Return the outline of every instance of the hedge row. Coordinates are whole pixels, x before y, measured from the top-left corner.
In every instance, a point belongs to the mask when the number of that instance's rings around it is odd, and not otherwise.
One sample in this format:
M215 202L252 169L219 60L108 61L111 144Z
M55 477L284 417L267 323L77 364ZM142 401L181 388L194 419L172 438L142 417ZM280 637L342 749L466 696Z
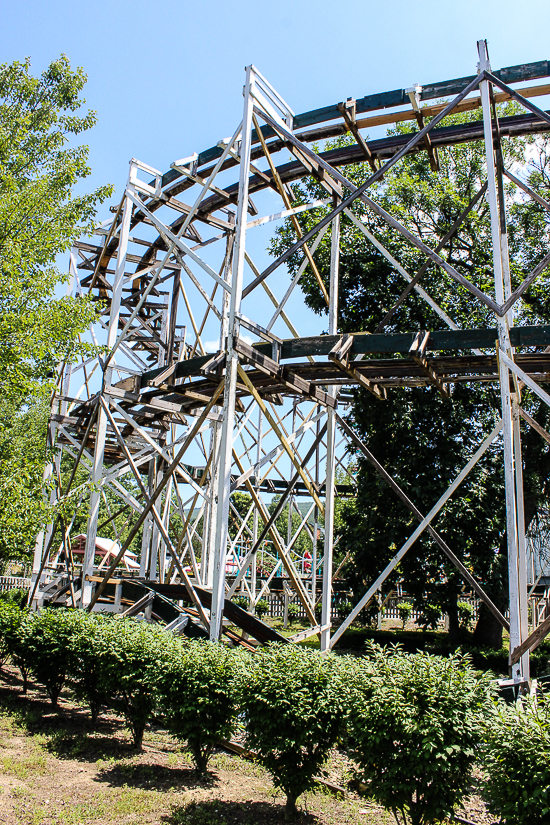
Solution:
M187 743L198 771L205 771L215 745L241 727L244 740L287 796L287 812L294 813L298 796L310 789L334 745L343 745L356 762L358 777L368 795L394 813L396 820L418 825L442 821L451 815L467 792L474 762L485 766L485 791L492 811L506 823L544 822L550 811L550 706L542 701L509 707L496 700L489 675L477 673L464 656L438 657L424 653L412 654L371 645L362 659L324 655L293 645L271 645L251 655L219 644L181 639L157 626L132 619L61 609L30 613L16 603L0 602L0 662L10 660L20 668L25 685L29 674L45 687L54 706L66 681L78 699L89 707L94 724L102 705L115 708L123 713L138 748L151 713L159 714L172 735Z

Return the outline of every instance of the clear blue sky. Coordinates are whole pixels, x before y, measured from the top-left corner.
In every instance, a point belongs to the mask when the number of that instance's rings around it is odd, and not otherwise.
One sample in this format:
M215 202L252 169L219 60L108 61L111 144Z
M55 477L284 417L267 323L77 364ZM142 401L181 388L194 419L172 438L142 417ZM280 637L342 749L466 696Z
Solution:
M90 76L86 91L87 104L98 112L99 124L87 137L93 174L90 184L115 183L119 195L126 178L128 161L133 155L163 170L176 159L208 147L232 132L241 117L244 66L253 62L297 112L365 94L466 75L475 72L477 38L487 38L493 68L550 58L550 3L546 0L439 0L394 0L385 4L371 0L281 0L277 2L160 0L88 0L22 0L12 3L3 2L0 62L8 62L30 56L36 73L62 52Z

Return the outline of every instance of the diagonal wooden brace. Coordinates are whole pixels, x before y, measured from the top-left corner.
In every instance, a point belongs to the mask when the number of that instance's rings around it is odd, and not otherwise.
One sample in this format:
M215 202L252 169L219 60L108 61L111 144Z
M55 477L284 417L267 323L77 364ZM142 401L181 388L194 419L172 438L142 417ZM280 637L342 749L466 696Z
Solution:
M422 369L425 374L429 379L431 384L435 386L444 398L450 398L450 394L449 390L442 382L435 371L430 365L425 355L430 334L430 332L420 330L417 334L409 351L411 357Z
M420 129L422 130L425 126L423 114L419 104L419 93L422 89L419 87L413 87L406 90L410 100ZM437 152L437 148L433 148L429 132L424 135L424 143L426 147L430 163L430 167L433 172L439 172L439 158Z
M338 104L338 108L343 117L348 128L355 138L357 143L363 152L373 172L378 171L372 154L368 145L365 141L358 128L356 122L356 100L349 99L344 102Z
M259 352L240 338L235 338L234 348L245 361L271 377L276 379L294 392L311 398L318 403L335 408L337 407L337 400L320 389L314 384L306 380L278 362Z
M384 400L387 396L386 389L372 382L360 373L356 368L352 366L353 362L350 363L349 357L353 342L353 336L346 333L335 345L328 355L328 359L334 363L338 368L348 375L357 383L362 387L370 392L380 400Z
M220 351L215 355L200 368L200 372L209 378L211 375L219 381L221 379L224 366L225 368L226 355L226 351Z
M531 652L536 649L550 632L550 617L548 617L518 646L510 653L510 665L512 666L518 662L524 653L528 651Z

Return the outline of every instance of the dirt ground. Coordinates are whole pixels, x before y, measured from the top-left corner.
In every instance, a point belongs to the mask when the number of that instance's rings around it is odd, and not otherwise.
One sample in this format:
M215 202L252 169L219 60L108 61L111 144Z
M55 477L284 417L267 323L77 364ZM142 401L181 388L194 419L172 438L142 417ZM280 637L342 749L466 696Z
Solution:
M66 689L61 696L59 712L53 710L44 691L38 686L31 686L27 697L22 696L18 671L5 666L0 673L0 825L122 825L156 823L168 825L274 825L284 820L284 797L274 786L269 776L259 765L220 750L211 759L209 776L201 779L194 773L191 760L185 749L164 731L153 724L146 730L143 753L136 753L122 719L111 713L103 713L94 732L87 712L75 704ZM335 793L320 785L318 791L299 798L300 824L306 825L390 825L394 818L358 795L350 785L350 766L345 756L335 751L327 768L327 779L346 788L346 794ZM492 822L479 798L473 795L461 813L462 821L486 824Z

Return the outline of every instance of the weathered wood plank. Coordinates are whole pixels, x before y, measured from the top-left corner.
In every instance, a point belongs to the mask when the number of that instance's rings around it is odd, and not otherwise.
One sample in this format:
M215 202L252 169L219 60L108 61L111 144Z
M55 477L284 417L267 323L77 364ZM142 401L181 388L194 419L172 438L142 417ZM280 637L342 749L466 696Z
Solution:
M497 338L497 328L484 328L468 330L443 330L431 332L426 351L455 351L477 349L493 349ZM400 354L408 354L416 336L416 332L409 333L375 334L353 333L353 344L350 351L352 355L389 353ZM321 335L296 339L285 339L280 353L283 360L309 356L327 356L342 336ZM550 346L550 325L534 327L525 326L513 328L510 332L512 346L532 346L545 347ZM200 374L202 367L212 359L212 354L206 354L179 363L174 373L174 378L182 378ZM142 387L151 382L166 368L158 368L144 373L142 379ZM270 357L272 350L270 343L254 344L254 352Z

